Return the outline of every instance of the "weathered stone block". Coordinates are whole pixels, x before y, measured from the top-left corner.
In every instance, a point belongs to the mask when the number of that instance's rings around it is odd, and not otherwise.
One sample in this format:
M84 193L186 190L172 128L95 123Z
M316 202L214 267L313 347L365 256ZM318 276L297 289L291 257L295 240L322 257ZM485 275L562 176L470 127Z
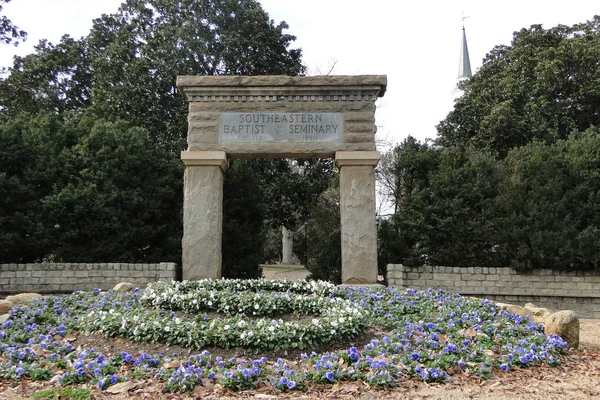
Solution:
M348 131L344 132L344 142L347 143L360 144L365 143L369 143L370 139L372 139L373 135L373 129L369 132L354 132ZM372 146L369 146L369 150L373 150Z
M564 275L555 275L554 278L554 282L558 282L562 283L569 282L573 282L573 277L568 276Z
M423 272L420 274L420 278L426 280L433 280L433 273L431 272Z
M223 190L223 174L220 166L195 166L186 168L184 188L184 229L182 263L183 278L187 280L193 280L205 278L212 278L217 279L221 277L221 246L222 224Z
M432 274L434 280L438 280L441 283L443 283L447 281L452 281L455 279L455 275L454 274L444 273L433 272Z
M388 280L391 279L401 279L402 277L402 273L401 271L397 271L393 270L387 272L387 276Z
M377 237L375 215L375 180L374 165L345 165L340 168L340 203L342 250L342 283L349 283L353 284L377 282Z
M593 288L593 287L592 283L586 282L579 282L578 284L577 282L575 288L578 290L592 290Z

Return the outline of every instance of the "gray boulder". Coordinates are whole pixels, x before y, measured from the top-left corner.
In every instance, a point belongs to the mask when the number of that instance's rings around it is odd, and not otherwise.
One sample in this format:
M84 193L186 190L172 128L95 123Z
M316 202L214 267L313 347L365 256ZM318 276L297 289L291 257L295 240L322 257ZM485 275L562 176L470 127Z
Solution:
M0 300L0 315L4 314L8 314L9 312L13 307L14 306L12 302L5 300Z
M530 312L532 320L537 323L546 323L547 317L549 317L552 313L549 309L545 308L538 307L531 303L527 303L524 308Z
M30 304L33 300L42 298L43 296L41 294L35 293L22 293L15 295L6 297L6 301L12 302L11 303L15 306L25 306Z
M523 317L524 318L528 316L531 316L531 312L525 308L522 307L517 305L507 305L509 306L505 309L510 313L517 314Z
M568 310L562 310L554 313L545 318L545 333L557 335L559 336L568 343L570 348L575 349L579 348L580 321L575 312Z
M121 282L114 286L113 290L120 292L127 292L133 290L134 286L132 283L126 282Z

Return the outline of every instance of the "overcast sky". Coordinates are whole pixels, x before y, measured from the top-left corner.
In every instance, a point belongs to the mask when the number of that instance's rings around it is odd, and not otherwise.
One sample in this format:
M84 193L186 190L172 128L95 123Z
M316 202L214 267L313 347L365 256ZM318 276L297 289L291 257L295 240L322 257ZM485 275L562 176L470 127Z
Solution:
M292 47L302 47L304 56L303 60L312 75L327 73L334 64L333 74L382 74L388 76L388 87L384 98L380 100L377 113L378 137L396 144L410 134L420 139L434 138L436 134L435 126L451 110L458 67L463 13L468 17L465 21L468 42L473 72L478 69L485 54L496 45L509 44L515 31L533 24L542 24L546 29L559 24L571 25L589 20L600 12L598 0L509 0L497 1L467 0L430 0L410 1L388 0L259 0L263 7L276 22L284 20L290 25L289 32L298 38ZM76 38L88 34L93 18L116 11L122 0L11 0L2 11L17 25L29 33L29 40L18 48L0 45L0 65L9 66L14 54L24 55L31 52L34 44L44 38L56 43L65 32Z

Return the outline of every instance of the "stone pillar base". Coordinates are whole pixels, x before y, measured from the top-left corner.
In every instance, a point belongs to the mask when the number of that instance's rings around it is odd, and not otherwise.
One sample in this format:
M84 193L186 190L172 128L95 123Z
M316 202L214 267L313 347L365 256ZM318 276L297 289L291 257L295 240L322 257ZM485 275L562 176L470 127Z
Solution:
M336 152L335 162L340 171L340 201L342 260L342 285L354 285L377 284L377 239L376 216L375 187L375 168L380 158L379 152L373 151L365 151L349 152Z
M222 252L221 254L222 232L223 198L223 171L227 166L226 152L218 151L187 151L181 153L181 158L186 165L184 180L184 221L182 245L182 276L183 280L214 279L221 279Z

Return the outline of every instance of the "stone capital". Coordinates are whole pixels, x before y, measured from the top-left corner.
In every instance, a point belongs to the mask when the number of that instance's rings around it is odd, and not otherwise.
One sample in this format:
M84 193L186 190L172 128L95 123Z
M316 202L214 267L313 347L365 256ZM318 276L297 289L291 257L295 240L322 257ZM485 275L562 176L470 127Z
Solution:
M335 153L335 164L337 168L341 168L343 166L376 166L380 159L380 153L377 151L339 151Z
M227 154L223 151L181 151L181 158L183 162L184 162L186 166L219 166L224 171L228 166Z

